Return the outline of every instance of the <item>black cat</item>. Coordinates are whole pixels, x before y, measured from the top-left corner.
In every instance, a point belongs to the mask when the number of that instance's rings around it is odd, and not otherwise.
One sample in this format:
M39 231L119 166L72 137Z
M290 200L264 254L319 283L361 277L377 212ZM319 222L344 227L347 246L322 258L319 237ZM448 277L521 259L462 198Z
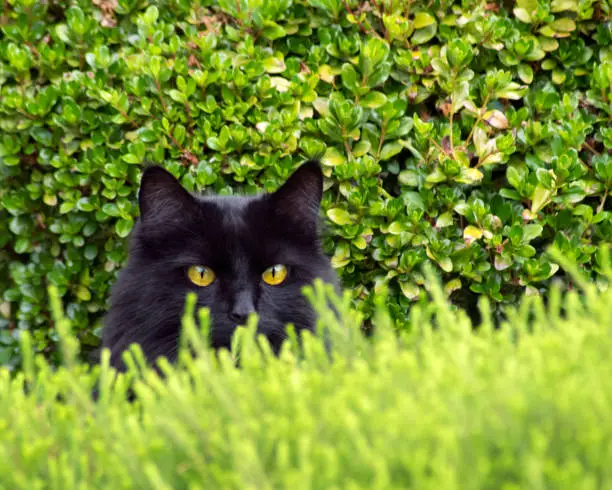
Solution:
M229 347L235 327L244 323L251 311L259 315L259 331L267 337L277 353L285 336L285 325L292 322L298 330L315 328L315 314L300 289L319 277L339 290L337 276L321 249L317 227L323 180L322 172L316 161L303 164L275 193L247 197L195 196L185 190L173 176L161 167L148 167L143 173L139 195L140 217L132 232L128 262L112 290L110 311L106 314L102 346L111 349L111 365L123 369L122 353L131 343L139 343L149 363L159 356L176 361L181 318L187 291L196 291L199 307L211 308L211 341L214 348Z

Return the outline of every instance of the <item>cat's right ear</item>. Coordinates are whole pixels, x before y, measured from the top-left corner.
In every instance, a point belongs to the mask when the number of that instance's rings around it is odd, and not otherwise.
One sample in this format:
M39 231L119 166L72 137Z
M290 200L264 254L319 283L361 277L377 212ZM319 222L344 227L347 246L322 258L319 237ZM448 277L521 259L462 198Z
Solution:
M165 169L159 166L149 166L144 170L138 194L138 199L140 211L140 217L143 222L154 219L184 212L195 205L195 198L186 190L185 190L177 179Z
M277 214L296 224L310 232L316 231L318 213L323 191L323 175L318 161L311 160L298 168L278 190L269 196L276 210Z

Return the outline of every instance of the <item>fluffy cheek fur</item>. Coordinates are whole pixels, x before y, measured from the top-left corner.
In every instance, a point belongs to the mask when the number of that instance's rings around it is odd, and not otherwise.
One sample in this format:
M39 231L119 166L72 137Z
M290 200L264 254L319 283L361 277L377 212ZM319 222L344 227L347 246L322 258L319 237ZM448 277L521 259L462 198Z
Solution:
M149 265L145 271L130 263L120 274L112 292L111 307L106 317L103 338L103 345L111 349L111 364L122 367L121 353L133 343L139 343L148 361L152 362L156 357L163 355L173 362L176 357L178 336L180 332L177 320L181 315L185 305L185 290L167 286L172 282L161 266Z

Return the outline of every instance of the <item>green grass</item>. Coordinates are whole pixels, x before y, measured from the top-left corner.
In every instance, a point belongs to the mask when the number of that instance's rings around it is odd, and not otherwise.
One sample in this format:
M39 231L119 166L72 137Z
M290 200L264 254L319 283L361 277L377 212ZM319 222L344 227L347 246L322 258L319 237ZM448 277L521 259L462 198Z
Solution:
M525 298L499 331L493 328L483 302L483 324L474 332L466 315L450 310L430 275L431 306L411 310L412 331L396 336L380 295L375 321L377 335L368 340L359 332L361 317L348 307L350 300L335 299L342 321L336 322L320 286L309 293L321 314L321 328L329 328L334 345L330 361L323 342L314 336L305 337L301 356L295 341L290 341L278 359L256 346L253 324L235 337L241 368L226 350L217 357L202 346L204 332L196 328L191 301L185 317L184 341L201 352L195 360L184 351L178 367L161 364L167 380L142 367L136 349L128 373L117 378L108 366L108 356L92 371L74 362L77 348L56 296L52 296L56 327L63 341L64 365L53 369L40 357L32 358L28 334L23 337L25 369L16 376L0 370L0 488L5 489L243 489L503 489L612 489L612 289L576 280L581 289L564 295L552 289L546 308L539 298ZM99 374L101 381L100 400L95 404L88 393ZM138 396L134 403L123 401L130 379Z

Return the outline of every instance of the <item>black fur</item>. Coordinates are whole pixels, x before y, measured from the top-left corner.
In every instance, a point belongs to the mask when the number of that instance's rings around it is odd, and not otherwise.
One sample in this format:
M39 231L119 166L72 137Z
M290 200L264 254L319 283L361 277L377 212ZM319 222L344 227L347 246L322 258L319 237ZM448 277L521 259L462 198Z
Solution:
M300 289L318 277L339 288L336 275L320 247L317 226L323 179L318 162L308 162L300 167L279 190L273 193L246 197L207 197L195 196L186 191L175 178L161 167L153 166L144 170L139 193L140 218L132 231L128 263L120 273L111 295L111 307L105 319L103 346L111 350L111 364L120 369L124 367L121 358L122 353L131 343L139 343L149 362L161 355L176 361L181 316L187 291L196 291L198 298L198 307L210 307L212 321L211 340L213 348L229 347L232 333L250 311L256 311L259 317L259 328L277 351L285 335L285 325L292 322L297 330L314 328L314 312ZM187 279L186 270L190 265L204 265L216 272L216 279L209 287L197 287ZM275 264L284 264L290 269L286 281L278 286L267 285L260 279L264 270Z

